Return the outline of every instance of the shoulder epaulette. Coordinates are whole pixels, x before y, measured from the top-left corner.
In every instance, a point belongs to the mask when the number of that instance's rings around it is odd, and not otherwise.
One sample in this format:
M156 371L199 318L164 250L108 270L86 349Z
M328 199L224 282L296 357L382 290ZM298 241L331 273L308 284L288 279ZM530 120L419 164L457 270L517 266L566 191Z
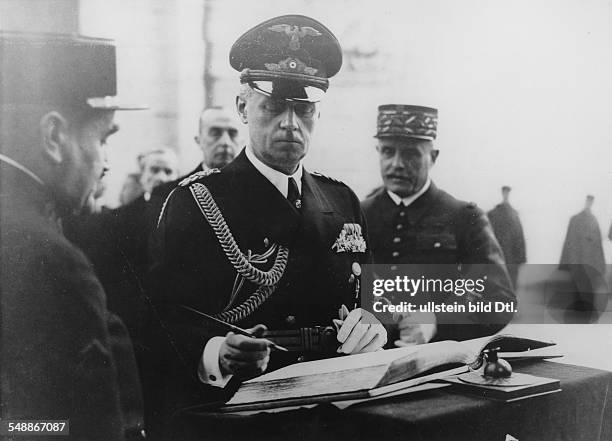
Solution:
M217 168L211 168L213 169L203 170L195 173L182 180L179 184L179 186L183 187L188 185L197 180L215 173L219 173L221 171Z
M322 174L318 172L311 172L311 174L318 177L323 178L327 180L338 184L345 185L347 185L345 183L341 181L336 179Z

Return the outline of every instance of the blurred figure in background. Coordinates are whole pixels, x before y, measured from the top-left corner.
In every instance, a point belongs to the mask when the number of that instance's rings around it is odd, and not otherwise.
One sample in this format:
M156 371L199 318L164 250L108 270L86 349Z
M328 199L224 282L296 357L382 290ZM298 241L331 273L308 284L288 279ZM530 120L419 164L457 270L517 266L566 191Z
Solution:
M517 287L517 282L520 265L526 262L526 251L525 242L522 225L517 210L513 208L509 202L509 196L512 189L508 186L503 186L501 190L502 192L502 202L493 209L487 213L497 239L503 251L509 274L515 290Z
M1 235L0 276L1 331L0 339L2 418L9 420L69 420L69 434L64 439L105 441L143 438L142 398L131 342L121 321L106 309L105 293L83 253L67 241L62 232L62 220L83 208L106 170L105 142L116 130L112 98L116 93L115 46L111 41L76 36L0 32L0 231Z
M139 183L143 191L143 197L146 202L150 199L154 188L174 180L178 177L178 158L175 152L169 149L156 149L145 152L138 156L138 160L140 171Z
M178 178L178 158L176 154L173 150L162 148L147 151L138 155L137 160L139 171L136 173L131 173L127 175L120 193L119 199L120 205L127 205L144 194L144 198L148 201L151 197L154 188Z
M594 202L594 196L587 195L584 209L579 213L571 217L568 227L560 261L559 271L553 274L548 282L547 290L550 294L547 303L552 316L564 323L592 323L597 321L602 312L606 310L609 294L609 290L605 276L605 262L602 243L602 236L598 222L591 210Z
M568 227L560 261L560 269L567 269L576 264L588 265L602 275L605 275L605 261L602 243L602 234L597 219L592 213L592 208L594 201L594 196L587 195L584 209L579 213L571 217Z

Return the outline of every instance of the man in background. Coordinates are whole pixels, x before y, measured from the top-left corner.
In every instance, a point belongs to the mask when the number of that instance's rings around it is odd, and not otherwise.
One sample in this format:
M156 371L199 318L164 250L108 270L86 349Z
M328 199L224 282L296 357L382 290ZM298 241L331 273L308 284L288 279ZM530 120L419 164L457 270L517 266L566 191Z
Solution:
M445 299L462 303L475 300L490 301L513 301L515 297L505 267L502 253L486 216L475 204L458 200L435 186L429 175L440 153L434 146L437 130L437 110L429 107L390 104L379 106L376 139L384 187L362 202L369 230L370 243L374 263L387 265L386 272L389 277L402 276L400 264L418 265L416 274L410 274L415 279L423 275L440 279L486 279L485 290L479 300L473 292ZM494 333L503 327L512 317L512 313L504 313L494 317L484 314L462 316L457 313L417 313L404 315L399 322L398 344L426 343L432 340L461 340Z
M62 233L62 220L83 208L106 170L105 142L116 129L112 96L116 94L115 48L111 41L74 36L1 32L0 37L0 106L0 209L1 363L2 420L68 420L67 439L103 441L144 438L141 391L130 340L121 321L107 310L105 292L82 252L66 240Z
M520 265L526 262L526 253L525 240L522 225L517 210L512 207L509 201L509 197L511 189L508 185L501 188L502 194L502 202L493 209L487 213L497 239L502 249L507 266L508 271L514 288L517 289L517 282Z
M196 169L195 172L206 169L222 168L234 159L238 152L240 147L239 126L235 113L221 107L211 107L203 110L199 118L198 133L194 138L196 142L201 150L203 159L200 165L200 170Z
M150 200L153 190L157 187L176 179L178 175L178 157L174 151L165 148L146 151L138 156L138 162L140 170L140 184L143 190L143 197L146 201Z
M152 195L152 203L155 207L154 211L159 212L168 194L185 178L203 170L218 169L222 168L233 160L240 148L240 140L239 123L234 113L220 107L211 107L203 110L200 115L198 123L198 133L194 138L202 154L202 160L195 169L186 175L158 187Z
M594 201L594 196L587 195L584 208L581 212L571 217L569 223L560 261L560 265L561 269L567 269L574 265L587 265L601 275L605 275L605 261L602 243L602 236L598 221L592 212L592 208Z

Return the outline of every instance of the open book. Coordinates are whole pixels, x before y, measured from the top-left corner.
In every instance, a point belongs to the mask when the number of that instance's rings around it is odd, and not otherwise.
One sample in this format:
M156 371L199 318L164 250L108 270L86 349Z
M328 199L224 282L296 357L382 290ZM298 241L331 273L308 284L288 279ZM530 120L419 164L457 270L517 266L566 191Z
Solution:
M482 351L487 348L500 347L502 352L520 353L554 345L554 343L506 335L497 335L460 342L454 341L445 341L368 353L345 356L294 364L250 380L242 384L234 396L221 410L231 412L310 404L315 403L366 398L381 395L460 373L466 372L469 368L476 369L482 364Z

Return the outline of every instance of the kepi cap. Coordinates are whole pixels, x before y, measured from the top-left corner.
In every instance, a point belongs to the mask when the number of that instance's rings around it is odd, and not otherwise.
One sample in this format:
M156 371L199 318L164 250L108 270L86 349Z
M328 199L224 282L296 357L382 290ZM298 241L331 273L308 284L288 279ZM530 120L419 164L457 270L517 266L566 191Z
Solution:
M270 19L252 28L239 37L230 50L230 65L240 72L240 83L247 83L255 90L267 96L296 101L319 101L329 86L329 79L338 72L342 64L342 52L338 41L332 32L317 20L301 15L285 15Z
M117 99L116 58L116 49L112 40L72 35L22 32L0 32L0 68L1 72L0 99L2 104L48 104L81 105L96 109L119 110L134 110L147 108L142 106L132 106L120 104Z
M378 112L376 138L393 137L400 137L430 140L435 140L437 135L437 127L438 113L437 109L428 107L411 105L393 104L379 105Z

